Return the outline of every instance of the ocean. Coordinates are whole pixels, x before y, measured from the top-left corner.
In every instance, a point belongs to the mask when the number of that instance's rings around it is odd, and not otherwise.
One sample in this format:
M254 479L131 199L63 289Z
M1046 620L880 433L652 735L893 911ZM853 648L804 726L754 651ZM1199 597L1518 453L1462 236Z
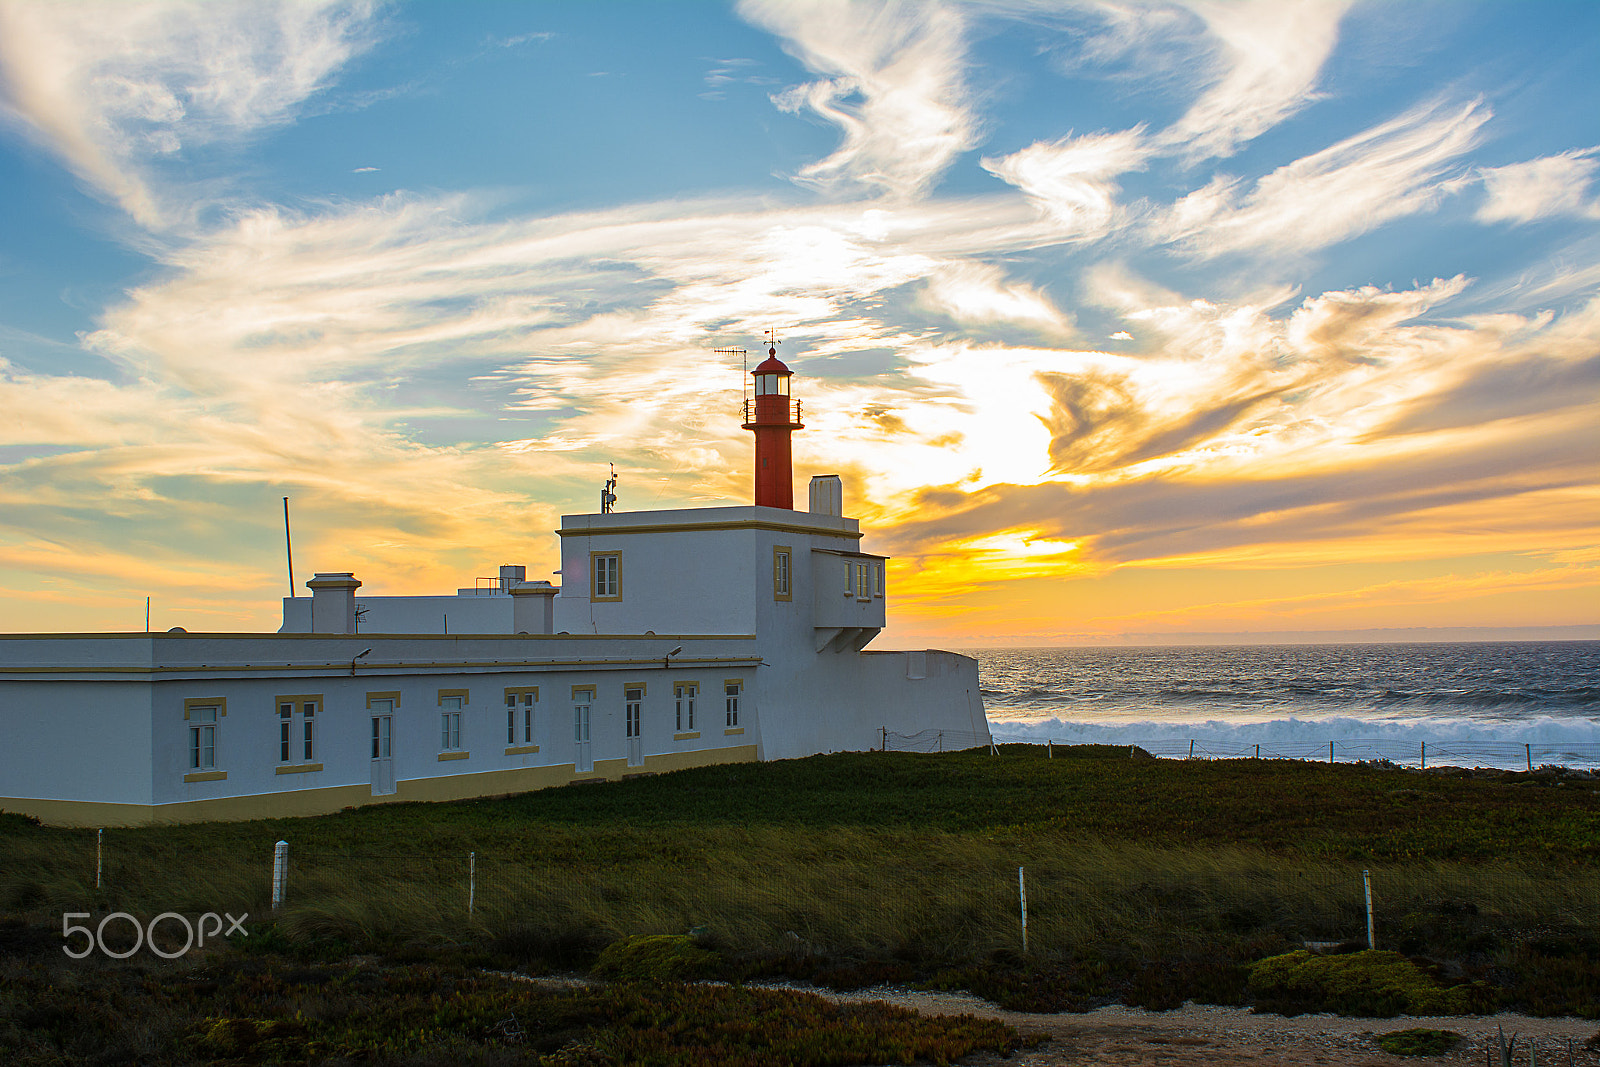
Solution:
M1600 770L1600 641L1559 642L1059 648L962 650L977 657L984 702L996 741L1136 744L1160 756L1330 758L1340 761L1383 759L1409 764L1522 767L1552 764Z

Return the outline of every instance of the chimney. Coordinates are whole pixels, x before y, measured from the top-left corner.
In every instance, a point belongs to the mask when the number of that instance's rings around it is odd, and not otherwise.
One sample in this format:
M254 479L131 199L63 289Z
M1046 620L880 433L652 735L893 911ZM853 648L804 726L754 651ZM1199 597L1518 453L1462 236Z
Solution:
M363 584L349 572L318 573L305 585L312 590L312 606L311 633L350 634L356 631L355 590Z
M842 517L842 481L839 475L818 475L811 479L809 489L810 496L809 511L814 514Z
M539 581L514 585L509 591L513 599L513 632L519 634L551 634L553 630L553 600L560 590L549 582Z

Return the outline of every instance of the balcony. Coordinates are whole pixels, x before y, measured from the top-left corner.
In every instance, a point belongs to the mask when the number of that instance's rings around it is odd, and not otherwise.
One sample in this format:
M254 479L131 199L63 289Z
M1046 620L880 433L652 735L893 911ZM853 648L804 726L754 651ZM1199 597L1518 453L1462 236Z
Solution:
M786 398L776 395L769 395L745 399L743 407L743 428L748 429L759 427L787 427L793 429L804 428L801 419L801 403L798 399Z

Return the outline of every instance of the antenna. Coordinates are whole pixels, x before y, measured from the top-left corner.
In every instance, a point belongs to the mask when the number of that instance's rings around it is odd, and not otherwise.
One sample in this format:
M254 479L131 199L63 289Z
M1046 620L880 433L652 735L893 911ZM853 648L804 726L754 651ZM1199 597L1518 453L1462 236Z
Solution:
M610 514L618 498L613 490L617 487L618 480L613 463L608 465L610 469L610 475L601 494L601 514Z
M283 500L286 550L288 567L289 593L291 599L296 596L292 557L292 540L290 530L289 497L285 496Z
M741 378L743 395L746 407L748 407L750 379L748 365L748 351L743 348L720 348L713 351L717 354L739 354L742 358L743 373Z

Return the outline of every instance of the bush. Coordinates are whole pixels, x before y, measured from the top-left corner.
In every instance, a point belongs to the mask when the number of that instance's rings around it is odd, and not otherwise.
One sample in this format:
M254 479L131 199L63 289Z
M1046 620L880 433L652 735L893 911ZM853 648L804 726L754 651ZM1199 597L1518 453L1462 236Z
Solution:
M1447 1052L1462 1040L1461 1035L1451 1031L1423 1028L1414 1028L1382 1035L1376 1040L1379 1047L1391 1054L1399 1056L1437 1056Z
M721 958L696 944L691 937L683 935L630 936L613 943L602 952L592 971L594 977L616 980L653 981L685 981L712 976L720 970Z
M1468 1002L1466 986L1442 989L1425 971L1396 952L1368 950L1345 955L1320 956L1301 950L1259 961L1250 969L1250 987L1256 996L1258 1009L1291 1014L1328 1011L1343 1015L1389 1017L1403 1013L1425 1015L1466 1013Z

